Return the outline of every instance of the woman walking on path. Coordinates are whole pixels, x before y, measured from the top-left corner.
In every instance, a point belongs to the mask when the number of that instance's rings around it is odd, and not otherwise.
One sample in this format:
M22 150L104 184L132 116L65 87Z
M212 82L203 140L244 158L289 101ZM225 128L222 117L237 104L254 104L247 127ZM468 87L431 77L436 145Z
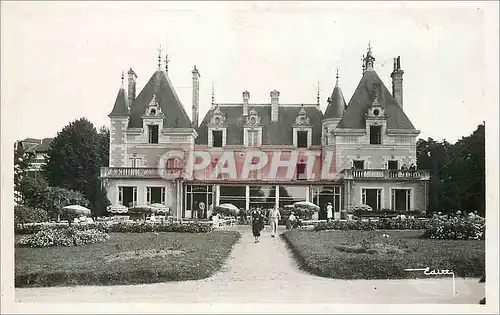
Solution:
M276 236L277 232L278 222L281 218L281 216L279 211L276 206L269 212L269 225L270 223L272 230L272 234L270 235L274 238Z
M264 218L260 210L258 209L254 209L251 213L252 225L252 231L253 235L255 238L255 243L259 242L260 233L264 226Z

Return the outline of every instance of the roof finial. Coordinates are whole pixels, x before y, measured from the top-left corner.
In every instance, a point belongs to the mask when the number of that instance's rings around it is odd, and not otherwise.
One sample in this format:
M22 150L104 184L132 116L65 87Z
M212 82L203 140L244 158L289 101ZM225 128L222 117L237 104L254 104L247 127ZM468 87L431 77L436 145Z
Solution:
M121 89L125 88L124 87L124 72L122 69L121 78Z
M168 67L169 61L167 49L167 43L165 46L165 69L167 73L168 71Z
M320 103L320 83L318 80L317 85L317 104L319 107Z
M211 105L214 105L215 103L215 92L214 83L212 80L212 94Z
M374 63L375 59L372 54L372 49L371 42L369 42L366 56L363 61L363 72L368 71L373 71L374 69Z
M162 49L161 44L158 49L158 70L162 71L161 70L161 59Z
M336 82L335 87L338 87L339 83L339 64L337 60L336 75Z

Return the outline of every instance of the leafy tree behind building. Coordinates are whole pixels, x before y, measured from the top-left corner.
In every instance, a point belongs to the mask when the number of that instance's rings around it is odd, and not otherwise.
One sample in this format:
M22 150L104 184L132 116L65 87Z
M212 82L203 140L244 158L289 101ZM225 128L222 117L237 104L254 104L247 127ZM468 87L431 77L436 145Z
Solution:
M94 215L104 215L106 206L110 204L105 192L101 187L99 178L100 172L100 168L109 164L109 132L106 128L102 128L98 131L91 122L84 118L72 122L63 128L52 141L47 154L47 161L43 168L47 175L47 179L50 186L55 186L81 192L89 202Z

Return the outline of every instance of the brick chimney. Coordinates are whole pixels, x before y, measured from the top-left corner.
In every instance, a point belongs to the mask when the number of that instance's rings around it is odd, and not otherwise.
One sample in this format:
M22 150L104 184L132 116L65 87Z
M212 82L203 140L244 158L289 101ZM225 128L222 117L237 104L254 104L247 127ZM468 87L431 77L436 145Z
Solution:
M249 105L250 93L246 90L242 93L243 99L243 116L247 116L248 114L249 109Z
M130 68L130 69L128 72L128 103L129 107L131 106L136 97L136 86L137 76L135 72L134 72L132 68Z
M279 113L279 98L280 92L276 90L274 90L270 92L271 100L271 120L272 122L276 122L278 121Z
M199 114L199 78L201 77L195 65L192 71L192 123L193 127L197 128L198 126Z
M396 57L398 58L394 58L394 69L392 73L391 72L392 84L392 92L393 96L396 100L402 109L403 107L403 76L404 72L401 68L400 61L400 56Z

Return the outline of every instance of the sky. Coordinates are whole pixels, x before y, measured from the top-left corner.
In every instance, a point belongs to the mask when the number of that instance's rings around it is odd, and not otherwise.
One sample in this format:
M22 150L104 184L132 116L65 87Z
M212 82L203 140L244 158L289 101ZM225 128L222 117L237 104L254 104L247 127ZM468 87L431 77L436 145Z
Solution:
M252 103L270 103L270 91L278 89L281 103L315 103L319 81L322 111L326 109L326 100L333 90L337 65L344 97L349 101L362 76L362 58L370 42L375 59L375 69L389 90L391 86L392 59L401 56L405 113L421 133L419 137L453 142L472 133L480 123L494 119L491 101L491 84L488 80L491 69L487 59L486 14L492 8L480 3L454 3L294 2L26 2L2 2L1 37L2 57L2 120L7 120L13 139L54 137L67 123L84 116L98 126L109 125L109 116L121 83L121 73L132 67L138 76L138 92L156 71L159 45L169 56L169 76L187 112L191 116L192 92L192 69L195 64L200 73L200 122L210 106L213 83L216 102L241 102L244 89L250 92Z

